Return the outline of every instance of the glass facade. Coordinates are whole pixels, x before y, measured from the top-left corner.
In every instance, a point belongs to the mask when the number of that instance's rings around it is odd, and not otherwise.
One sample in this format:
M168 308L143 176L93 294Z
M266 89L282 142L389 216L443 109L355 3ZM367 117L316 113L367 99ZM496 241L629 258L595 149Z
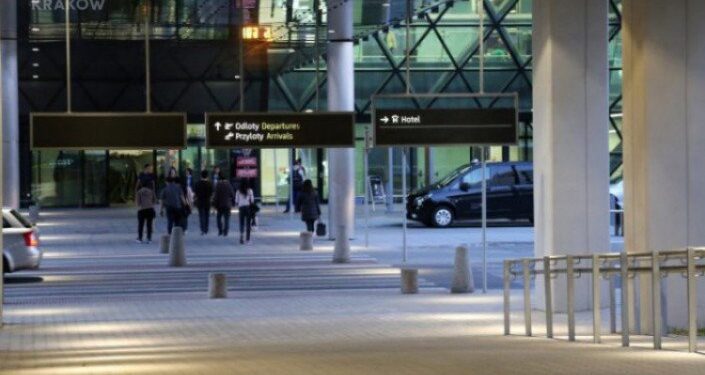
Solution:
M23 172L23 189L47 206L83 206L131 203L135 178L144 163L153 162L160 177L170 165L181 171L211 169L218 164L230 179L236 177L236 151L205 149L203 138L202 112L247 110L302 111L326 109L325 16L326 2L313 0L256 2L243 1L243 13L231 0L153 0L146 2L87 0L87 9L71 9L74 44L74 106L81 110L104 111L141 111L145 109L143 39L145 15L149 15L152 52L153 90L151 100L154 111L181 111L189 113L189 147L181 151L53 151L29 152L31 169ZM409 39L410 55L406 62L405 0L356 1L355 12L355 110L358 122L357 157L357 194L364 192L363 173L364 129L369 123L373 95L405 92L407 86L412 93L474 93L480 91L479 13L474 1L414 0ZM492 147L487 155L489 161L532 160L532 0L484 0L485 92L519 93L520 127L518 147ZM64 111L65 87L63 68L64 13L62 0L35 2L29 0L18 16L27 31L20 42L21 120L26 128L28 112ZM327 197L327 163L325 150L262 150L258 155L257 183L263 200L270 202L288 196L288 167L294 158L301 159L309 178ZM610 136L612 182L621 180L621 0L610 0L610 119L604 123ZM470 147L415 147L406 152L408 185L412 189L442 177L459 166L479 158L479 149ZM266 59L265 67L245 65L246 77L238 77L240 59L236 24L269 25L274 33L262 54L263 44L244 45L245 60L258 53ZM488 107L505 105L497 100L454 101L447 98L406 103L421 108ZM369 175L388 182L388 149L372 149L369 154ZM401 193L401 151L393 150L393 180L396 195ZM239 97L240 84L246 96Z

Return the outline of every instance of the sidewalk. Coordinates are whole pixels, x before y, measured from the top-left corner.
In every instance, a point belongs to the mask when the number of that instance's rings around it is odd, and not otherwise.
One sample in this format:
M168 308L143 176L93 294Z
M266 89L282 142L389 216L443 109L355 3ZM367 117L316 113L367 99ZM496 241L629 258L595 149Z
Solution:
M157 245L134 245L132 216L128 210L52 211L43 218L41 240L47 256L41 269L9 276L20 281L6 285L5 325L0 332L0 374L478 374L705 374L705 356L687 353L684 338L665 338L663 352L652 351L649 337L633 337L634 348L620 348L619 336L603 336L604 345L590 344L590 312L578 313L578 342L521 337L523 323L521 311L512 312L513 336L502 337L502 298L499 289L486 294L452 295L444 288L423 279L419 295L400 295L398 270L363 252L357 239L352 263L345 265L331 264L332 242L318 239L316 252L299 252L294 245L301 223L265 213L253 246L235 246L235 238L201 237L190 232L187 236L188 266L182 269L166 268L166 256L158 254ZM206 300L206 275L213 270L225 270L229 275L229 299ZM557 336L565 335L565 315L555 316ZM534 313L534 333L542 332L541 313ZM395 236L382 226L375 229L379 238ZM520 308L521 292L516 291L512 307Z

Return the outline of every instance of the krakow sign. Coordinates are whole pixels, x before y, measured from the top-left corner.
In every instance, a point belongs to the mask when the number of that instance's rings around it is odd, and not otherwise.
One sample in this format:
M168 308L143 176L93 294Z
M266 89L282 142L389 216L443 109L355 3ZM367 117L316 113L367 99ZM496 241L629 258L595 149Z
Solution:
M32 10L42 11L65 10L65 5L67 1L70 10L76 10L85 11L89 10L96 11L102 11L104 8L106 0L30 0Z

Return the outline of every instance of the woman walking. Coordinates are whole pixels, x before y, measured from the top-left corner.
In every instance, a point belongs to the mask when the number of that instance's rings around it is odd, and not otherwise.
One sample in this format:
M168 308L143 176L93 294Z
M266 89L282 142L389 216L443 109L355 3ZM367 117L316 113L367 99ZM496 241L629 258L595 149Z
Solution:
M251 227L252 222L250 213L253 205L255 204L253 190L249 188L247 181L246 179L241 180L235 199L239 212L239 218L240 242L241 244L250 243ZM243 239L243 233L245 236Z
M304 181L301 191L298 195L296 205L297 211L300 211L302 220L306 223L307 231L314 233L314 224L320 217L321 213L319 199L318 195L312 184L312 180L308 179Z
M232 206L235 201L235 194L229 181L225 179L221 171L218 176L218 180L214 190L213 198L213 202L217 212L216 220L218 229L218 235L227 236L229 231L230 219Z
M153 221L156 215L154 207L156 203L157 199L156 195L150 183L144 181L136 194L135 200L138 208L138 236L137 243L143 243L144 228L146 224L147 232L146 243L151 243L153 228Z

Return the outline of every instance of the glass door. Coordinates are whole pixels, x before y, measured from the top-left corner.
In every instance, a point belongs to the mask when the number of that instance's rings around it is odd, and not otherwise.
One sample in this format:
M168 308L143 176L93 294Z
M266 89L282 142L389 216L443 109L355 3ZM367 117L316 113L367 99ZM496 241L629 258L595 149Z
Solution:
M88 207L103 206L108 205L107 186L107 166L108 153L105 151L85 151L83 155L83 205Z

